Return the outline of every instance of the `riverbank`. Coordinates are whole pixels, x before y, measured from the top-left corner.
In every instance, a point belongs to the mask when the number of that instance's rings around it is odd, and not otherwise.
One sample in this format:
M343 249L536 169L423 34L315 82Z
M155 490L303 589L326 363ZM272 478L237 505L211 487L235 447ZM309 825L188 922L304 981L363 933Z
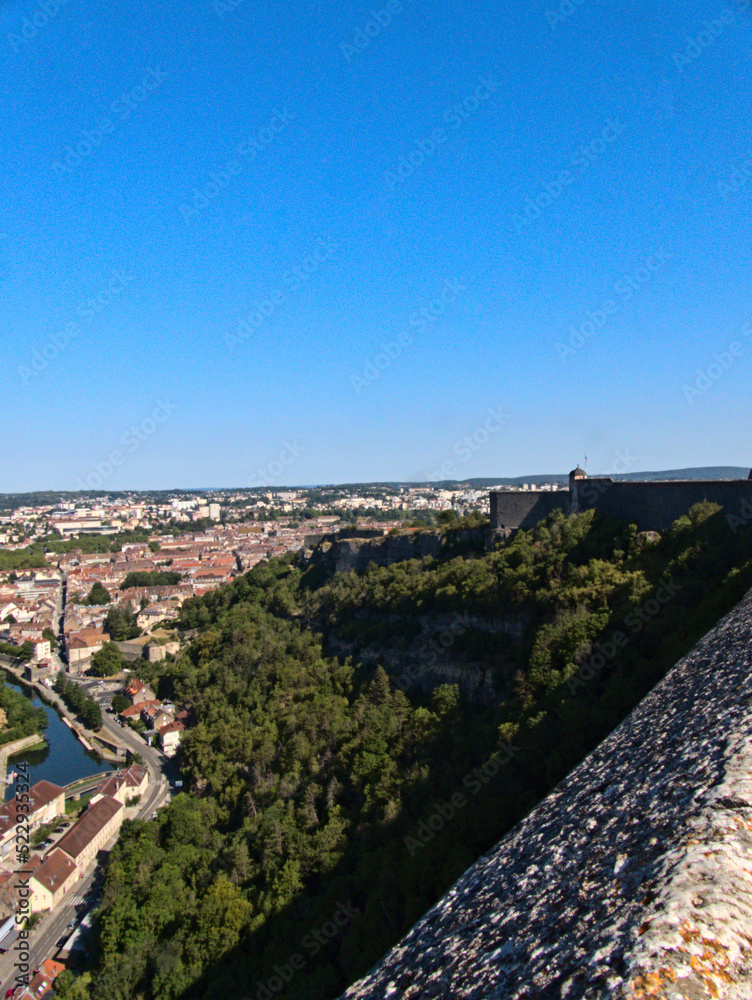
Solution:
M30 769L31 783L43 779L61 785L99 773L104 769L123 766L125 755L119 755L94 742L98 734L90 733L76 722L55 692L37 683L29 681L0 660L0 664L9 685L20 691L47 714L48 723L43 744L24 748L23 759ZM107 733L103 733L103 738L108 739ZM0 789L0 801L4 793Z
M31 690L42 700L55 709L63 721L88 751L98 754L110 763L122 765L124 755L119 755L103 743L108 742L113 745L105 732L97 732L89 730L80 724L55 691L38 682L30 681L23 676L22 669L12 667L0 660L0 667L16 681L27 689Z

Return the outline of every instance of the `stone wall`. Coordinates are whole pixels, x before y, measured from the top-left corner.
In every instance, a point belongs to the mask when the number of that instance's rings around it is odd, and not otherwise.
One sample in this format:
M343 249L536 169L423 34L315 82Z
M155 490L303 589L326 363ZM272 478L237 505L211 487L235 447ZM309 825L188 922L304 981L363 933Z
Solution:
M558 509L569 510L570 498L569 491L498 491L490 493L490 520L491 528L532 528L553 511Z
M695 504L706 501L718 504L728 512L737 514L744 501L752 502L752 480L717 481L616 482L607 478L591 478L574 481L572 510L581 511L594 507L601 512L623 520L636 523L639 530L666 530L678 518L686 513Z

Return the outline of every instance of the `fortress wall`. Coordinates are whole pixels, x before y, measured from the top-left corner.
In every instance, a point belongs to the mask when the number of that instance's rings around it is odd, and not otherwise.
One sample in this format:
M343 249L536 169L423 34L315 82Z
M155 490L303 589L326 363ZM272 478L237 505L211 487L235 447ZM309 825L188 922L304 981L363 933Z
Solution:
M569 510L569 491L497 491L490 493L490 528L531 528L553 511L558 509Z
M676 519L685 514L694 504L704 501L716 503L730 513L738 515L744 501L752 503L752 480L718 481L617 482L605 477L574 481L575 510L580 511L594 507L601 512L626 521L636 523L639 530L667 530Z

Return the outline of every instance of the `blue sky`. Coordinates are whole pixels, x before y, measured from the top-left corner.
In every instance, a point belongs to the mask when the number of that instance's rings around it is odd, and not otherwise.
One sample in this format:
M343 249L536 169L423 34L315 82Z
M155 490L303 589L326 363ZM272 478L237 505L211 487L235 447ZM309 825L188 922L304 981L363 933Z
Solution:
M652 4L596 0L428 5L423 0L261 5L248 0L201 0L191 5L151 1L5 0L0 3L0 78L5 108L1 144L0 286L6 362L2 370L4 449L0 490L73 489L94 475L111 489L422 479L449 465L457 478L567 471L586 454L592 472L750 464L752 161L752 15L747 0Z

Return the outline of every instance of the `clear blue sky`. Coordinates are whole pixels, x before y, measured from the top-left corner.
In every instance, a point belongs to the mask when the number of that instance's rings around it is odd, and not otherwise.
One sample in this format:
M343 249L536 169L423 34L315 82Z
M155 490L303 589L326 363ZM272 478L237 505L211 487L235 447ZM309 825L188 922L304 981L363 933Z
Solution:
M591 472L751 464L749 393L752 360L752 238L752 14L740 0L642 3L599 0L438 4L414 0L263 5L248 0L184 3L136 0L4 0L0 5L0 81L2 89L0 268L5 355L2 377L4 447L0 490L73 489L98 469L111 489L427 478L448 465L456 478L566 471L587 454Z

